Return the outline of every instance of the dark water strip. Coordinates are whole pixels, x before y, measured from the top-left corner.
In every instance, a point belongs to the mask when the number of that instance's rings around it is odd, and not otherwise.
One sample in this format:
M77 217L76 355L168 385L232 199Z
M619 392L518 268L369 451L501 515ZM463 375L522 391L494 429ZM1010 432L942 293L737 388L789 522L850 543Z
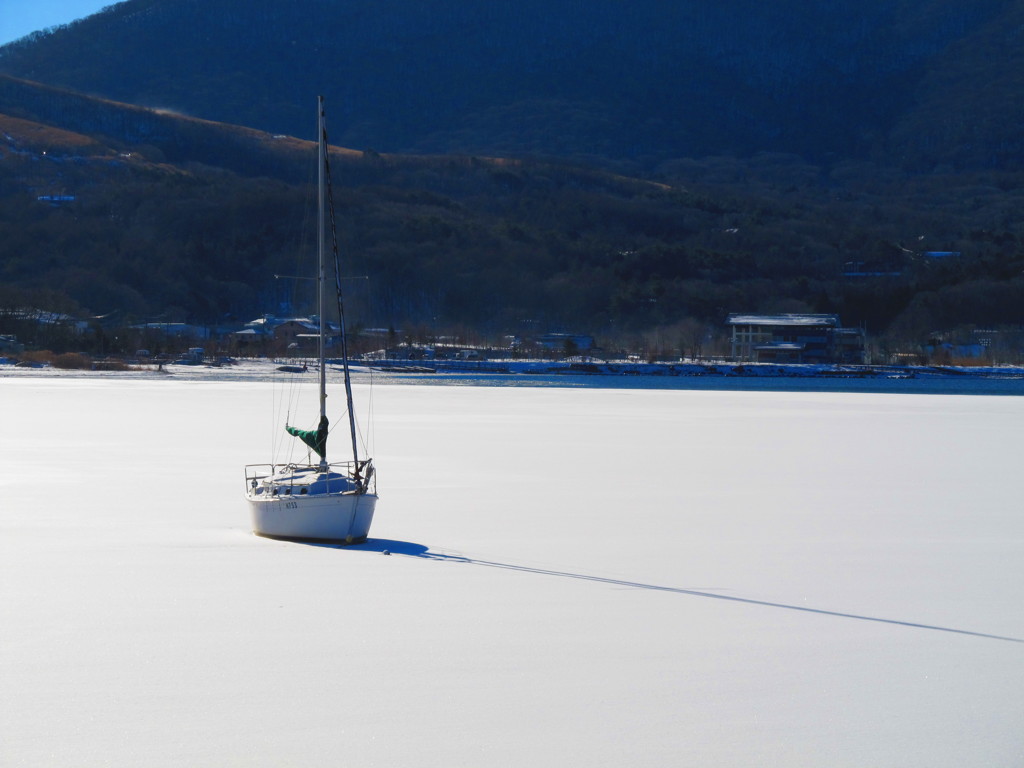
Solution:
M387 373L374 373L376 379L392 384L451 386L521 387L541 387L593 389L788 392L815 392L995 396L1024 396L1024 377L1008 377L932 376L911 378L763 376L573 375L526 373Z

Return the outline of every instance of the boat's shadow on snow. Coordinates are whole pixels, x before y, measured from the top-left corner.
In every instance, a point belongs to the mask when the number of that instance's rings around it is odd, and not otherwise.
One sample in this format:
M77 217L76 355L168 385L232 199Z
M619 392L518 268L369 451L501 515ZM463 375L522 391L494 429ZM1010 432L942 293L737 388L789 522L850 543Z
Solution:
M834 617L894 625L1018 643L1024 643L1024 639L895 619L876 617L790 604L773 602L697 590L644 583L612 578L483 560L431 551L427 545L404 541L370 538L364 542L339 548L457 563L461 563L541 575L595 582L623 587L655 591L764 607L788 610Z

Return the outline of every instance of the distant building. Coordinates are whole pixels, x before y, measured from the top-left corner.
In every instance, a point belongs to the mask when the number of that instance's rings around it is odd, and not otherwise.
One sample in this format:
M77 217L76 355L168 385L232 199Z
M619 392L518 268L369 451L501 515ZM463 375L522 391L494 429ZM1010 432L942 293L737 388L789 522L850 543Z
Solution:
M543 348L561 352L570 352L574 354L589 351L594 347L594 339L590 335L559 333L549 333L537 337L536 343Z
M316 324L304 318L289 319L279 323L270 330L272 338L277 342L287 347L295 348L293 344L305 351L316 349L319 330Z
M74 334L79 335L83 334L88 328L88 321L79 320L69 315L35 308L22 308L4 313L6 319L19 322L52 328L59 327L64 328Z
M233 334L233 341L238 352L254 352L261 351L268 345L279 352L289 350L306 354L316 354L319 341L319 320L316 316L309 318L279 318L268 315L247 323L245 329ZM340 343L340 328L335 324L328 322L326 332L326 347L331 348Z
M182 338L189 338L205 340L210 337L209 329L205 327L183 323L166 322L151 322L142 324L130 326L134 329L167 337Z
M865 360L865 338L862 329L842 328L838 315L824 314L786 314L768 315L730 314L726 323L731 327L731 354L734 359L742 361L786 363L839 363L862 364Z

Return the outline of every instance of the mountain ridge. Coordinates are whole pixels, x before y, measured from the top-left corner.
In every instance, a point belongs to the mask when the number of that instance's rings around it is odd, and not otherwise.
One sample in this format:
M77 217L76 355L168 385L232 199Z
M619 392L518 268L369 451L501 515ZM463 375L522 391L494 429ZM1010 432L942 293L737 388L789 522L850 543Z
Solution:
M957 67L976 68L973 81L998 81L1001 68L975 40L1005 26L1009 37L1023 0L980 0L967 6L947 0L916 1L842 0L825 5L786 0L768 5L741 0L727 7L686 0L670 5L649 0L624 4L615 0L523 0L513 6L450 0L420 1L310 0L300 8L270 0L127 0L79 22L0 48L0 72L115 99L278 133L300 134L309 94L324 93L334 105L338 142L355 148L395 152L557 156L591 162L626 162L647 170L674 158L728 154L747 156L763 151L790 152L818 162L836 155L924 169L945 161L960 167L993 164L991 152L962 153L955 133L934 132L931 141L918 140L946 109L956 111L961 92L942 97L942 82L959 82ZM1021 107L973 88L973 100L989 112L1008 109L1011 123ZM914 110L920 87L931 87L920 112ZM987 139L984 126L973 132L976 144ZM962 66L948 56L951 49L970 63Z
M522 3L523 18L499 39L479 34L480 25L508 22L508 8L437 0L406 16L407 0L388 0L371 11L365 0L311 0L318 8L346 8L355 33L333 77L299 77L312 58L298 40L290 7L265 0L128 0L82 22L0 49L0 333L10 308L33 306L143 319L172 318L209 324L278 311L291 301L272 275L289 274L300 249L294 230L308 192L315 91L327 93L343 245L365 262L368 281L359 316L378 327L516 332L524 328L697 338L730 312L838 312L845 322L892 339L920 338L939 329L1019 325L1024 296L1023 166L1019 146L1019 68L1000 66L1018 59L1024 0L986 0L967 8L947 0L839 3L834 17L818 6L801 23L832 25L847 47L826 51L821 37L805 41L773 17L805 6L792 0L752 8L737 37L725 34L723 9L684 1L671 12L692 24L693 49L673 57L673 24L642 40L612 29L617 3L563 0L558 9L598 9L582 32L571 16L553 14L539 39L531 26L543 13L539 0ZM647 0L631 5L633 26L658 19ZM366 52L377 71L367 83L336 75L358 71ZM117 39L126 45L121 68L105 52ZM444 87L423 88L444 71L454 76ZM453 44L453 17L471 44ZM325 46L336 28L326 23L316 34ZM187 28L172 46L157 37ZM962 254L940 263L926 253ZM96 97L107 82L122 90Z
M363 322L426 337L442 328L497 333L560 329L619 336L656 328L660 338L697 340L731 311L839 313L846 322L895 339L918 338L936 328L1018 325L1024 294L1024 230L1016 213L1024 206L1022 172L911 175L861 161L818 167L792 155L764 153L748 160L722 157L667 163L660 182L547 159L398 155L331 147L331 153L343 251L354 254L369 279L353 308ZM111 102L0 76L0 332L15 332L19 306L143 319L161 318L210 324L290 311L293 299L272 275L301 273L295 262L310 246L297 229L312 196L314 142ZM923 255L931 249L963 256L939 263Z

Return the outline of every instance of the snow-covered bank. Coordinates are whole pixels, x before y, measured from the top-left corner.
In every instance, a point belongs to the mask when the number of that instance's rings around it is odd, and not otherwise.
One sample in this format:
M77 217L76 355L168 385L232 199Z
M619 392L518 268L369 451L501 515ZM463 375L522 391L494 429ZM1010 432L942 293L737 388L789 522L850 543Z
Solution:
M208 381L165 378L5 378L0 381L0 766L279 766L283 765L482 766L1020 766L1024 757L1024 516L1020 515L1021 398L776 392L408 386L373 386L381 501L369 543L349 549L292 544L251 537L242 496L242 467L269 452L274 388L258 381Z
M529 360L506 361L379 361L355 365L352 370L359 380L401 384L431 384L489 386L527 386L593 388L867 392L887 393L1024 395L1024 369L1015 367L845 366L710 363L565 362ZM29 369L0 364L0 379L37 377L137 379L170 378L191 381L272 381L296 372L282 373L282 368L301 368L292 362L263 359L238 359L222 364L137 364L126 370L63 370L47 366ZM329 363L331 376L340 376L340 365ZM308 376L314 376L315 362L310 362Z

